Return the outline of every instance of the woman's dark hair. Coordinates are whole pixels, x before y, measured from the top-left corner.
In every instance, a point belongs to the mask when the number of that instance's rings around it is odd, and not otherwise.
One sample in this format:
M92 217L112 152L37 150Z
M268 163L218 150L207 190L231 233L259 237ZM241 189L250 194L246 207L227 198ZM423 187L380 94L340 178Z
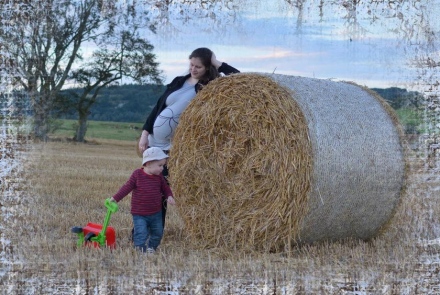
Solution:
M213 66L211 62L212 54L213 54L211 50L207 48L198 48L193 51L189 56L189 59L194 58L199 58L204 66L206 67L206 72L205 74L199 81L200 84L205 85L212 80L220 76L218 70Z

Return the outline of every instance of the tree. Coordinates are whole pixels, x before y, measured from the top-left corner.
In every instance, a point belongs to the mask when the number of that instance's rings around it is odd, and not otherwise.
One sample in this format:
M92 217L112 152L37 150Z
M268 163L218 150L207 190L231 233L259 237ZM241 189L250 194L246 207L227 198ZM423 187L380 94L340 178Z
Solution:
M78 115L78 123L75 135L74 140L80 142L84 142L84 138L87 130L87 120L92 106L95 102L100 90L112 83L124 78L122 77L130 78L139 83L149 81L160 85L162 82L158 68L158 64L155 60L155 55L151 53L153 46L145 40L136 36L136 30L130 32L125 30L113 38L113 42L107 43L101 46L110 46L114 48L108 48L102 47L94 52L90 61L77 70L72 71L70 78L79 83L82 87L82 91L78 92L71 92L69 99L69 103L76 111ZM66 103L61 104L66 106Z
M49 130L49 122L52 106L58 93L62 88L75 61L80 55L79 49L83 42L91 38L101 25L99 6L96 1L85 1L71 2L46 0L48 1L31 1L27 2L11 1L8 8L11 12L9 27L2 27L1 36L1 42L16 66L9 68L8 74L13 76L13 83L23 89L29 95L34 121L34 134L37 138L45 139Z
M54 108L59 99L59 94L69 77L75 76L72 72L75 68L77 62L84 60L81 49L85 44L99 46L106 43L111 44L112 40L118 33L118 27L122 16L131 21L142 20L142 18L135 19L137 13L133 6L125 3L117 6L118 0L66 0L62 1L50 0L24 1L12 0L7 3L2 3L2 16L7 16L1 23L0 32L1 56L6 56L11 66L5 68L5 75L10 77L13 85L23 90L29 98L33 119L33 133L36 138L46 140L50 127L50 122L54 115ZM104 50L94 54L95 62L101 63L102 69L92 71L85 69L76 72L77 78L89 76L107 81L111 78L105 66L116 66L116 61L109 62L112 58L119 59ZM132 74L126 71L124 61L131 62L134 57L128 58L126 51L118 64L120 76L125 70L125 75L139 76L157 75L154 69L158 64L151 63L151 68L145 66L140 58L134 65ZM148 52L147 61L155 58L151 55L152 45L147 51L148 46L137 41L133 36L124 41L125 48L130 48L130 42L136 42L131 46L138 46L143 47L135 50L139 54ZM138 28L142 23L132 23L133 27ZM126 21L121 23L126 26Z

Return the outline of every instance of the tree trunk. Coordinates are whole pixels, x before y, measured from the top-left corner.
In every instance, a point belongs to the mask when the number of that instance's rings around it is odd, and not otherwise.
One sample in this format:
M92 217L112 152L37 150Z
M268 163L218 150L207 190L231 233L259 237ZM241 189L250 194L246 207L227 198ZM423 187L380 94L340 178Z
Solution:
M27 93L30 97L31 102L33 111L33 130L35 139L37 139L46 142L48 138L48 134L50 130L50 126L49 122L50 122L48 102L44 93L39 92L33 89L32 89Z
M87 125L88 113L82 114L84 113L81 113L79 114L78 125L76 129L76 133L74 139L76 142L80 142L84 143L85 141L85 136L87 129Z
M46 117L39 114L35 114L34 119L33 130L34 136L35 138L45 142L48 140L49 124Z

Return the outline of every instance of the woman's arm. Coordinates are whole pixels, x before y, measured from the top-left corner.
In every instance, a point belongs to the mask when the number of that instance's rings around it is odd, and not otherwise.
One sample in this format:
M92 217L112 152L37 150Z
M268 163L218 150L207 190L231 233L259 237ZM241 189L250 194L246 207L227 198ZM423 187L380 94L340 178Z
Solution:
M241 72L237 69L231 66L224 62L223 62L221 66L218 68L218 72L222 73L226 75L232 74L235 73L239 73Z
M219 69L219 68L222 64L222 62L217 60L216 56L214 52L212 52L211 60L211 64L217 69Z
M215 66L218 71L219 72L224 74L227 75L234 73L239 73L240 71L224 62L218 61L214 52L212 53L211 62L213 66Z
M146 150L149 144L148 140L148 136L149 134L147 130L143 130L141 134L141 136L139 140L138 147L141 154Z

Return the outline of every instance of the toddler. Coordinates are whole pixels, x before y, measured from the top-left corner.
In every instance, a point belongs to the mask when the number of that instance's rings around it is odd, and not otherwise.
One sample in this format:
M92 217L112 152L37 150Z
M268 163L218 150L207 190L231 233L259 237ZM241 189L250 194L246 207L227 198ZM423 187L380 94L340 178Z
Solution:
M134 171L128 180L111 199L112 201L119 202L132 191L131 206L131 213L133 218L134 230L133 240L135 248L143 252L154 253L159 245L163 235L162 206L162 202L166 200L169 204L174 205L175 201L171 190L162 174L168 156L159 148L155 147L150 147L143 152L143 156L142 167Z

